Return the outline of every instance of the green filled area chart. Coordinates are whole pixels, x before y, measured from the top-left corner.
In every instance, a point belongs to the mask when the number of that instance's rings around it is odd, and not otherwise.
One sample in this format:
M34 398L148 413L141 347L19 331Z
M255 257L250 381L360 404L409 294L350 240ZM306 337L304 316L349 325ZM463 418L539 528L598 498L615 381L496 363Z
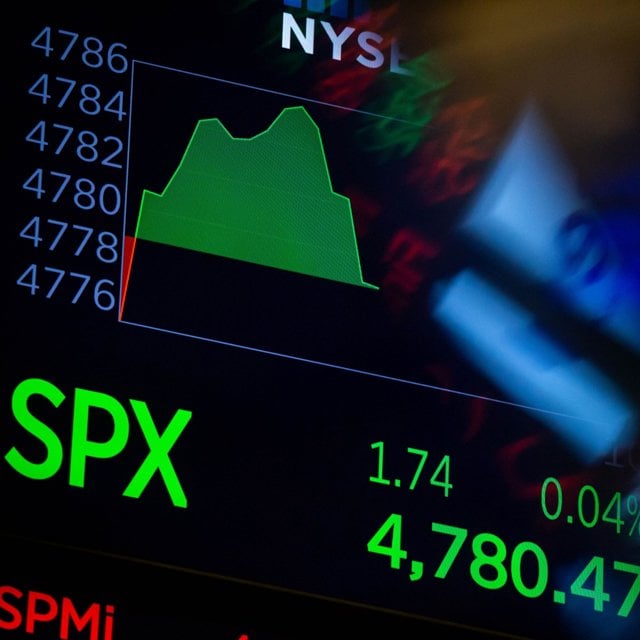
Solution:
M142 239L360 286L376 288L363 282L349 199L333 192L319 130L303 106L286 108L266 131L250 139L235 139L218 119L200 120L178 169L162 194L144 191L134 240Z
M343 121L347 118L373 118L369 115L342 113L338 108L271 91L140 63L132 87L131 149L119 313L120 321L223 344L389 376L401 372L377 371L375 345L388 343L379 319L384 312L374 274L368 276L356 232L352 202L341 190L355 174L361 183L369 178L359 166L355 148L353 157L344 158ZM161 88L165 99L156 99Z

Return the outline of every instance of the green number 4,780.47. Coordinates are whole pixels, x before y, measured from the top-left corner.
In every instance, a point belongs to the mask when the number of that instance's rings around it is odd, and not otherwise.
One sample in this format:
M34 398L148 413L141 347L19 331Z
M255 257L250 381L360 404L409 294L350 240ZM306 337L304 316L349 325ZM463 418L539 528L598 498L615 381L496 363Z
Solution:
M550 574L547 556L540 546L530 541L521 541L510 551L504 541L494 533L482 532L471 537L471 549L473 557L469 565L469 576L480 587L491 590L501 589L510 581L521 596L528 598L538 598L547 590ZM599 556L594 556L577 575L569 587L571 596L591 599L595 612L602 612L612 596L605 590L605 560ZM387 556L393 569L399 569L403 560L408 558L407 550L402 547L402 530L403 520L401 515L393 513L382 524L367 543L367 550L371 553ZM433 522L430 529L434 533L451 537L450 541L433 574L434 578L443 579L448 576L455 562L469 537L468 529L446 524ZM612 565L615 571L633 574L635 578L617 612L620 617L628 617L640 594L640 566L615 560ZM422 561L412 560L411 567L419 566L422 575ZM411 579L416 579L414 571Z

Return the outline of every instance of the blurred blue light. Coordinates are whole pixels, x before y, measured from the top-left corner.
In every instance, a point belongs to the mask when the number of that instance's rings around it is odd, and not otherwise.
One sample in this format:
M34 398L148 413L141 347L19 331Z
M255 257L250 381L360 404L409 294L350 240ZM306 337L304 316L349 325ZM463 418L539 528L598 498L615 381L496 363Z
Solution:
M531 314L504 295L472 270L464 270L446 283L440 283L434 295L433 316L446 330L466 357L515 402L520 404L567 442L575 453L589 463L605 455L616 446L630 441L633 434L634 409L612 382L593 365L572 355L543 332Z
M579 192L576 179L560 153L557 145L534 107L530 105L523 113L489 177L460 226L460 231L511 267L542 284L553 294L613 338L640 352L640 261L637 254L640 243L640 219L638 215L629 215L624 218L594 212L589 203Z

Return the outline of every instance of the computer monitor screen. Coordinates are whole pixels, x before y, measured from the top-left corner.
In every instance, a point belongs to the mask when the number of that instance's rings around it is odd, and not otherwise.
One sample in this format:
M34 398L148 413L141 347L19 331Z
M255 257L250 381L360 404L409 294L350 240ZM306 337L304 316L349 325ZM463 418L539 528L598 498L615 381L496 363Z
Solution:
M640 392L640 157L638 84L640 13L634 3L471 3L344 0L247 0L241 2L27 7L6 25L6 152L0 453L3 516L0 528L0 627L7 637L122 639L194 637L246 640L334 637L482 637L631 639L640 622Z

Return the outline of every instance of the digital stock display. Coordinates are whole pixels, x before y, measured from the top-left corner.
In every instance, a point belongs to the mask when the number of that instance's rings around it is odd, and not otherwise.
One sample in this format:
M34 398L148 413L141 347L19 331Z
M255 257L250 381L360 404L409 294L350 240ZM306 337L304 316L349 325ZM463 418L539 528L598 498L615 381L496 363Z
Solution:
M169 2L138 9L107 4L22 10L5 43L12 81L7 84L3 285L0 450L0 628L3 637L117 640L148 637L283 640L310 638L537 638L632 640L640 628L640 264L639 10L623 0L605 11L592 3L491 3L247 0L203 6Z

